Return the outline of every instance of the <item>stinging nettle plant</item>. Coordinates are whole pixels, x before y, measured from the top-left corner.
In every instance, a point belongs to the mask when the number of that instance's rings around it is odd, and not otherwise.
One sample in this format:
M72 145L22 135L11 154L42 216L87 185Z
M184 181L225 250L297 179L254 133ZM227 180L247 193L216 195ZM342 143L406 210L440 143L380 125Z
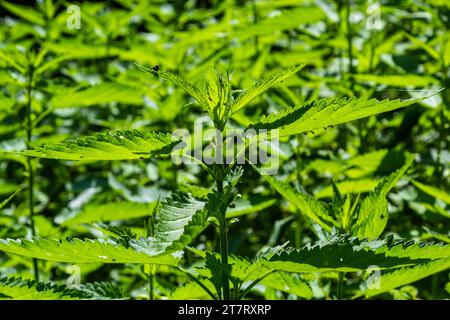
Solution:
M336 272L342 277L345 272L363 271L376 264L382 270L401 268L426 268L430 274L449 266L449 246L415 244L390 238L375 241L385 228L387 220L386 195L405 172L413 159L409 158L405 166L383 179L369 195L362 200L343 197L334 185L335 198L331 204L325 204L304 193L295 190L271 176L264 177L275 190L292 203L307 217L327 232L329 238L303 248L288 248L284 246L265 249L252 260L228 254L228 209L239 196L238 184L244 169L234 163L200 163L215 182L203 198L179 191L173 193L155 206L154 220L146 237L135 239L119 235L113 240L93 239L69 239L52 240L36 238L32 240L0 240L0 250L13 254L51 261L74 263L124 263L172 267L185 273L213 299L243 299L259 282L269 287L308 298L312 296L311 289L295 273ZM44 146L20 152L22 156L75 161L95 161L134 160L169 157L177 141L168 133L154 132L147 129L120 129L106 132L87 137ZM282 138L318 130L411 105L421 99L397 100L379 100L362 97L314 99L269 115L247 127L270 132L276 129ZM157 67L138 67L154 76L171 82L185 91L210 117L216 129L224 132L230 119L263 93L294 75L305 66L299 65L278 72L236 95L228 74L211 71L206 74L203 87L199 87L180 76ZM217 226L220 240L218 252L201 251L187 246L211 223ZM193 273L179 266L183 250L190 250L204 259L204 264ZM10 280L2 280L0 285L21 289L24 285ZM62 291L50 288L55 294L76 295L82 293ZM369 296L374 293L370 288L357 294ZM405 281L400 273L387 276L396 277L396 281Z

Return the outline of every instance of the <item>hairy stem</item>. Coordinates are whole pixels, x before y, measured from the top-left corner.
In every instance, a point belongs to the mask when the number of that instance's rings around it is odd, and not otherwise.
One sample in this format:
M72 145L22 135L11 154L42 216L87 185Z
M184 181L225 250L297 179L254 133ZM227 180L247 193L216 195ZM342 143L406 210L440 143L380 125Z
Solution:
M149 300L154 300L154 288L155 270L154 265L149 264L147 265L148 271L148 280ZM156 209L159 205L159 197L157 203L155 207L153 214L148 220L144 221L144 227L146 235L146 237L150 237L154 236L154 223L155 225L154 217L156 213Z
M226 210L222 210L219 213L219 226L220 246L220 250L221 262L225 270L222 273L223 284L222 291L222 295L224 300L230 300L231 295L230 292L229 281L227 272L225 271L228 266L228 240L227 233L228 231L226 219ZM223 181L224 169L222 165L220 165L220 173L217 175L216 180L217 189L219 194L223 195L224 192L223 187Z
M297 139L298 143L296 150L295 157L296 155L296 171L297 183L301 184L301 172L303 167L301 157L302 149L304 141L303 137L301 135L297 135ZM300 248L301 247L302 225L301 217L301 213L299 209L297 209L297 216L295 222L295 244L296 248Z
M149 300L154 300L154 277L152 271L151 271L148 278L149 292Z

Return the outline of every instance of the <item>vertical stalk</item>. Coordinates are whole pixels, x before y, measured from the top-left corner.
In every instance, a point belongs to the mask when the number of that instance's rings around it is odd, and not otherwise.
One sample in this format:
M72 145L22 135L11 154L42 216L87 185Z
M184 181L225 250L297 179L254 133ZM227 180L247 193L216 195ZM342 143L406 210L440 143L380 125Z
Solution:
M151 270L149 276L148 280L149 288L149 300L154 300L154 279L153 270Z
M222 275L223 282L222 293L224 300L230 300L231 295L230 291L228 275L226 271L228 267L228 240L227 233L228 231L226 219L226 208L219 212L219 225L220 245L220 249L221 263L224 268ZM219 173L217 174L216 181L217 189L219 194L223 195L223 181L224 169L223 165L218 165Z
M34 68L31 64L28 71L28 80L26 92L27 99L26 108L26 143L28 148L30 147L32 138L32 133L33 126L31 116L32 118L32 112L31 108L32 100L32 90L34 74ZM29 210L30 228L33 238L36 234L34 219L34 174L33 170L32 161L28 156L27 160L28 182L28 204ZM33 266L34 276L37 281L39 281L39 274L38 263L37 259L33 258Z
M301 177L301 172L302 168L301 155L303 144L304 141L302 136L301 135L297 135L297 140L298 144L296 150L295 157L296 155L296 173L297 181L300 185ZM296 248L300 248L301 246L302 226L301 221L302 223L300 210L297 209L297 216L295 222L295 244Z
M148 274L148 284L149 296L149 300L154 300L154 291L155 269L154 265L150 264L147 264ZM154 236L154 225L155 223L154 218L156 210L159 204L159 197L153 215L147 220L144 221L144 228L146 236L146 237L150 237ZM144 271L145 273L145 268Z

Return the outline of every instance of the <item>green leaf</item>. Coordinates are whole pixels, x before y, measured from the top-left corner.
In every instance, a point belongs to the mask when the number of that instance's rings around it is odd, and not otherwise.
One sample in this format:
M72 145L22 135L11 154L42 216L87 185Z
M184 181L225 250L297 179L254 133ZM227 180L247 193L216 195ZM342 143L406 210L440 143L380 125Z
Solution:
M236 201L234 207L228 209L226 215L227 219L233 218L249 214L256 213L272 206L277 203L277 199L268 199L261 197L251 197L248 199L240 199Z
M92 283L88 283L84 285L80 285L78 289L84 293L90 296L90 299L123 299L124 295L121 288L109 282L96 282Z
M0 250L12 254L50 261L76 263L123 263L146 264L152 264L175 265L179 259L171 255L163 254L154 251L150 251L145 241L141 240L132 240L125 246L112 240L106 240L100 239L94 240L88 239L84 240L78 239L53 240L41 239L37 238L33 240L24 240L0 239Z
M290 272L300 272L309 273L331 271L353 272L367 269L368 267L376 265L380 270L415 265L427 262L431 259L437 259L450 256L450 246L425 244L426 243L416 244L418 243L410 244L404 241L392 242L392 239L383 240L379 240L371 242L360 241L355 238L341 237L335 237L327 241L321 241L312 245L308 245L300 249L289 248L267 255L267 266L274 269Z
M249 126L257 130L264 129L269 130L278 129L280 137L293 135L321 129L385 112L408 106L421 100L422 99L392 100L387 99L380 101L376 99L358 98L326 98L324 99L310 101L295 107L289 108L277 114L273 114L263 117L261 121Z
M170 297L171 300L193 300L191 299L200 300L207 300L211 298L200 285L193 281L178 286L171 292ZM209 282L204 282L203 284L208 287L209 291L214 291L215 289L213 285Z
M1 91L0 94L0 111L4 111L9 112L14 105L15 103L15 99L8 97L4 96L4 95Z
M353 76L357 80L363 82L371 82L384 85L395 87L427 87L434 84L438 83L438 81L432 77L428 76L424 76L411 74L391 75L385 75L363 74L358 74Z
M75 140L68 140L63 143L59 143L36 148L20 152L19 154L34 157L55 159L79 161L80 160L121 160L144 159L157 156L165 156L169 155L173 147L177 142L173 141L170 134L158 133L150 131L146 129L131 129L129 130L114 130Z
M428 44L425 42L405 32L402 33L417 47L421 48L429 54L429 56L433 58L438 61L440 60L440 56L439 52L438 52Z
M272 273L263 279L260 283L261 284L267 287L282 291L288 293L293 294L306 299L311 299L313 294L311 289L308 284L297 275L285 272L276 272Z
M80 290L70 289L63 285L59 285L48 283L38 282L34 280L25 280L18 278L8 278L0 278L0 299L29 300L60 300L87 299L91 297L90 295Z
M356 222L352 224L352 234L360 238L365 238L374 239L380 235L384 230L387 224L388 217L387 202L387 194L396 184L400 178L406 171L414 159L412 155L407 156L406 164L396 171L381 180L375 189L366 197L362 201L358 210Z
M294 66L278 72L273 76L269 78L263 80L255 84L254 86L238 97L233 105L233 113L239 110L244 107L255 98L263 93L275 85L285 80L293 75L304 67L306 65L297 65L299 66Z
M242 282L250 281L254 281L262 277L263 277L259 283L267 287L296 295L300 297L308 299L312 298L312 291L308 284L297 275L279 271L274 273L271 273L266 276L263 276L271 270L262 259L257 258L252 261L250 261L244 258L236 256L231 256L229 260L232 267L232 276L241 279Z
M27 58L24 53L16 49L10 49L6 50L2 48L0 51L0 61L5 61L8 67L12 67L24 76L28 62ZM2 82L6 83L10 83L17 84L17 81L9 73L1 75Z
M249 283L259 280L258 283L270 288L293 294L303 298L310 299L312 296L312 291L308 284L297 275L279 271L275 272L267 266L265 260L258 257L252 260L234 255L229 255L229 263L231 266L231 272L229 276L240 284ZM209 258L209 264L207 268L203 268L198 270L200 274L212 280L212 273L216 273L216 278L214 279L220 287L221 282L221 278L219 278L223 269L220 264L219 255L201 251L195 250L195 252L204 258Z
M8 205L8 202L12 200L12 199L17 193L21 191L21 188L18 188L16 191L5 200L0 203L0 209L2 209L7 203Z
M46 46L49 50L59 55L64 55L68 59L74 60L93 59L99 59L118 55L122 55L123 49L110 45L107 50L106 47L101 48L96 44L83 43L78 40L71 40L67 38L62 39L56 43L47 43Z
M34 24L41 25L39 26L43 26L45 25L45 21L43 17L38 11L33 8L29 6L27 6L19 5L3 1L2 0L1 5L12 13Z
M142 105L143 101L143 91L139 90L135 87L128 86L116 83L102 83L84 89L76 88L65 88L59 91L50 101L50 106L52 109L89 107L91 106L115 102L121 104L138 105Z
M259 22L250 24L237 30L233 35L241 39L241 40L264 35L273 35L284 30L294 30L306 24L311 24L325 19L325 15L322 9L318 6L301 6L294 9L288 9L281 11L278 15L274 15ZM279 38L274 36L277 40Z
M410 181L419 189L425 193L437 199L441 200L450 205L450 194L449 194L443 190L430 186L424 184L414 180Z
M136 65L138 68L155 76L160 77L171 82L182 89L188 94L193 97L204 110L209 112L209 103L206 94L201 90L193 84L188 81L180 75L175 74L171 72L167 71L152 69L147 68L137 64Z
M365 296L365 298L369 298L385 292L387 292L398 287L412 283L442 271L450 269L450 257L439 259L425 264L413 267L404 268L388 273L382 274L378 280L379 286L378 288L366 285L358 291L354 298Z
M433 260L450 257L450 245L441 243L425 242L416 242L413 240L407 240L403 239L393 240L393 235L381 241L377 240L363 244L364 246L369 245L369 247L375 248L377 253L383 254L389 257L393 257L417 259L426 259Z
M343 195L357 193L363 193L371 191L379 182L379 181L371 179L361 179L355 180L344 181L336 184L342 196ZM328 185L314 193L315 197L319 198L325 198L333 196L333 192L332 187Z
M50 283L39 282L35 280L28 280L12 277L0 278L0 299L27 300L66 300L89 299L116 299L123 298L123 296L119 289L110 283L89 283L85 285L80 285L76 288L70 288L64 285L61 285Z
M300 212L313 221L322 227L325 231L330 231L335 223L333 222L332 218L328 214L326 205L312 196L305 193L296 191L296 190L286 183L278 180L274 176L263 175L263 177L275 190L287 200L293 204Z
M226 265L222 265L221 261L218 255L210 252L206 252L205 258L205 262L203 270L208 272L204 272L203 275L206 276L210 283L214 286L216 293L219 298L222 298L222 284L224 280L223 274L225 273L229 276L226 278L230 278L231 270L231 264ZM200 274L202 272L199 270Z
M87 205L78 213L65 219L59 219L59 223L64 226L68 226L85 223L102 222L120 220L125 220L139 218L152 215L155 204L138 203L128 202L115 202L103 204L93 203Z
M190 243L195 236L205 228L207 217L207 213L204 209L205 203L197 200L188 195L180 193L173 193L170 197L166 198L156 209L156 216L157 222L155 226L154 240L152 239L155 245L155 250L169 252L176 251L184 249L186 245Z

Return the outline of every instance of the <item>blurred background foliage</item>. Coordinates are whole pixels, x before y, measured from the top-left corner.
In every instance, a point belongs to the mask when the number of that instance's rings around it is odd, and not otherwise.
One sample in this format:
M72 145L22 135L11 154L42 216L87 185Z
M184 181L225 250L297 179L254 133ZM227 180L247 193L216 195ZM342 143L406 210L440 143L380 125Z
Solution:
M193 122L202 116L201 110L182 90L140 71L133 63L174 71L195 82L201 80L210 67L230 72L234 89L247 88L257 80L272 75L278 68L306 62L307 67L254 101L251 105L233 116L230 126L248 125L262 116L315 98L363 96L394 99L426 96L442 88L446 88L432 97L407 108L296 137L282 143L280 151L281 165L277 177L326 200L332 195L330 180L335 181L343 193L367 193L383 177L402 166L408 153L414 153L416 161L389 196L389 222L385 232L404 238L450 242L449 223L449 130L450 2L440 0L363 1L281 0L168 1L148 0L82 1L11 1L0 1L0 150L9 151L72 139L111 129L144 127L169 132L177 128L193 129ZM35 233L43 238L82 237L109 237L111 228L144 236L144 222L151 214L157 199L175 190L187 191L199 197L212 183L206 174L196 165L176 166L169 160L114 162L71 162L33 159L35 186ZM252 257L259 249L288 241L298 247L322 237L318 231L249 167L238 186L242 197L228 213L240 221L230 226L230 252ZM0 212L0 238L30 237L27 201L27 159L10 153L0 151L0 202L23 187ZM146 297L146 276L137 265L81 265L82 282L111 281L130 297ZM404 299L448 297L449 271L387 293L380 297ZM157 283L157 297L194 298L202 292L179 284L187 282L184 275L160 267ZM0 274L32 278L30 259L0 253ZM41 262L42 280L66 281L66 263ZM330 297L330 275L308 278L316 299ZM215 249L219 244L211 225L192 245L200 249ZM266 299L298 297L262 286L255 295ZM30 103L32 136L27 139L27 107ZM188 251L185 257L186 265L195 264L195 255Z

